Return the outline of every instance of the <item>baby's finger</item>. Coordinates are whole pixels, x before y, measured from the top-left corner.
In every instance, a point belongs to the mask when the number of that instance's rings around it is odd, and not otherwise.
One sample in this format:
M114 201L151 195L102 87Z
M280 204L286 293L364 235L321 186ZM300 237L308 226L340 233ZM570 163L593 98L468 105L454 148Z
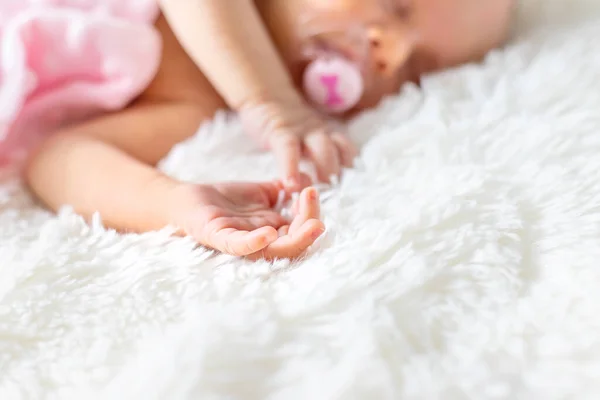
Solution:
M288 224L285 218L278 212L273 211L271 212L256 213L256 215L249 214L246 216L241 217L241 219L247 219L249 224L250 224L252 228L246 229L250 231L266 226L269 226L277 229L282 226Z
M295 233L305 222L311 219L320 219L320 209L319 196L317 190L314 188L307 188L301 193L297 202L297 211L291 224L289 230L291 234Z
M275 228L266 226L252 231L242 231L231 228L221 230L209 235L205 245L227 254L238 256L246 256L261 251L278 239L278 233Z
M306 150L310 159L312 160L317 170L319 180L323 182L329 182L332 175L339 175L340 171L340 162L337 148L326 133L314 133L306 136L305 141Z
M343 166L348 167L352 167L354 164L354 160L357 156L358 152L356 147L347 136L338 132L334 132L336 133L331 134L331 139L337 146L340 157L341 162Z
M269 144L277 159L279 165L284 177L284 185L289 188L290 186L295 187L300 186L300 175L299 166L301 159L301 143L296 135L285 133L277 133L272 135L271 135Z
M263 258L268 260L277 259L292 259L301 256L323 233L325 229L323 224L320 220L312 219L305 222L295 233L286 235L281 237L263 249L249 256L250 259L258 259Z
M272 227L276 229L288 222L278 213L274 211L269 210L267 211L258 211L242 213L228 217L222 217L211 221L200 227L200 236L198 236L201 241L207 237L226 230L245 231L251 232L264 227Z

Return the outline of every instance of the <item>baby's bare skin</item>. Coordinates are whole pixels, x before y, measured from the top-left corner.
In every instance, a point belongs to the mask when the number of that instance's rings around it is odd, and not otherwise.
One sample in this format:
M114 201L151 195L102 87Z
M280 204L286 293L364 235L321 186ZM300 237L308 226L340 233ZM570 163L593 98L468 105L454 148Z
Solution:
M301 186L305 188L301 194L294 221L286 221L273 210L279 191L286 188L279 182L243 183L228 183L213 185L195 185L176 181L160 173L154 166L177 143L193 135L201 122L212 118L216 111L226 107L223 100L178 44L164 18L160 17L156 24L165 43L160 68L154 80L140 97L124 111L100 118L53 135L31 159L27 169L27 179L32 189L50 209L56 210L64 204L71 204L77 213L89 218L98 210L107 226L126 232L145 232L173 225L181 228L179 233L193 236L199 243L226 253L251 258L294 258L302 254L325 230L320 220L318 195L305 176Z
M155 24L163 39L163 55L159 71L150 86L125 110L56 133L32 157L27 170L28 183L43 202L53 211L68 203L86 218L98 211L107 226L124 231L143 232L174 225L181 229L178 233L192 235L199 243L227 253L254 258L293 258L302 254L325 229L319 215L318 195L296 168L300 155L308 156L316 165L322 180L340 172L341 167L350 163L355 150L342 133L328 130L318 115L305 104L295 88L305 60L299 54L298 11L308 7L326 19L330 13L349 17L377 18L382 9L386 19L384 24L373 25L369 33L373 52L372 83L357 110L375 105L386 94L394 93L403 81L414 79L422 73L478 58L490 48L502 42L508 21L507 12L511 0L489 0L484 8L479 0L413 0L410 18L401 9L392 17L374 1L354 0L257 0L257 9L279 51L264 54L281 54L281 64L262 66L235 43L222 51L232 56L221 61L224 66L203 56L206 48L194 46L192 0L166 0L162 3L167 17L161 16ZM269 128L259 132L260 140L278 156L285 178L293 178L293 185L276 182L199 185L179 182L160 173L154 166L176 144L193 135L201 123L213 117L216 111L228 107L240 111L259 126L269 120ZM303 188L294 221L286 221L272 209L280 190L290 191ZM221 0L195 0L209 11L225 13ZM225 76L242 75L247 78L233 85L219 76L221 68ZM393 3L393 7L405 7L405 0L380 0ZM235 27L224 27L224 36L236 34ZM469 12L482 21L464 21ZM414 30L422 35L419 43L409 33ZM234 0L242 5L248 7L248 0ZM266 82L265 76L274 77L274 82ZM453 39L453 43L444 43L444 37ZM268 111L257 116L255 109ZM331 38L331 45L337 45L335 38Z

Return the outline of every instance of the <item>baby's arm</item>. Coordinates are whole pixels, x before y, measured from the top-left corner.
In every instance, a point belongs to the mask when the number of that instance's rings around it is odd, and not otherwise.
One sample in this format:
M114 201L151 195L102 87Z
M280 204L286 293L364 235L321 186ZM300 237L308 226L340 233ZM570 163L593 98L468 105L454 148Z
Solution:
M161 0L162 11L179 41L188 54L199 67L232 109L238 110L246 105L266 101L291 101L299 99L290 76L269 35L252 0Z
M293 81L268 32L253 1L249 0L161 0L162 10L173 31L188 54L211 82L231 108L239 112L246 130L274 151L285 178L294 186L299 182L299 162L304 152L315 164L320 179L327 181L331 175L338 174L342 165L350 166L354 155L354 147L346 137L338 132L333 132L327 122L307 105L295 87Z
M172 145L195 130L203 113L197 104L171 103L139 105L59 132L46 141L31 160L26 171L26 178L32 190L46 205L55 210L66 204L73 206L78 213L89 219L93 213L98 212L106 226L125 231L142 232L159 229L172 224L204 245L232 254L257 258L294 258L303 253L324 230L319 218L318 197L313 189L305 189L300 197L298 212L290 225L272 207L278 197L282 185L276 182L197 185L173 180L149 165L157 162ZM240 205L238 200L242 197L248 200ZM248 208L256 211L248 214Z
M172 211L180 209L187 200L182 198L173 198L173 191L180 184L166 176L152 166L160 160L176 142L184 140L201 122L201 109L194 109L193 104L188 105L175 103L143 104L72 127L52 135L31 158L26 171L26 178L33 192L53 211L64 205L72 205L77 213L89 219L94 212L99 212L104 223L109 227L127 231L142 232L159 229L176 221Z

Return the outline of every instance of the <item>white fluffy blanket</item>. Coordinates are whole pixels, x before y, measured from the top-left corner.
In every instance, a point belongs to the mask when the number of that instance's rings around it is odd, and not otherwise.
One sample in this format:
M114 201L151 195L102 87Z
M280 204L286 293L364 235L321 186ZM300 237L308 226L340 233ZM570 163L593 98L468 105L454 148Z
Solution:
M492 53L482 65L471 65L428 78L421 89L410 87L352 125L353 135L363 146L358 166L327 194L323 210L328 232L302 263L251 263L197 249L191 241L170 239L167 232L121 236L104 229L98 221L89 227L67 210L56 217L37 207L17 183L3 185L0 194L0 399L300 399L600 399L600 2L588 1L529 0L522 9L519 33L509 48ZM236 122L221 118L173 151L162 167L171 174L190 180L263 179L274 175L272 156L256 151L241 134ZM559 29L549 24L558 21L578 21Z

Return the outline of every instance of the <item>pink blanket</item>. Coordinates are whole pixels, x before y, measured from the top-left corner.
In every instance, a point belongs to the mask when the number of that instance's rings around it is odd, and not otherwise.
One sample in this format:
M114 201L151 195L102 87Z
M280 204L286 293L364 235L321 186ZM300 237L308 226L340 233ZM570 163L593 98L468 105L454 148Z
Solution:
M41 138L62 126L101 112L122 108L145 88L154 76L160 60L160 39L152 25L158 14L157 0L0 0L0 166L17 163L24 158L28 149Z

